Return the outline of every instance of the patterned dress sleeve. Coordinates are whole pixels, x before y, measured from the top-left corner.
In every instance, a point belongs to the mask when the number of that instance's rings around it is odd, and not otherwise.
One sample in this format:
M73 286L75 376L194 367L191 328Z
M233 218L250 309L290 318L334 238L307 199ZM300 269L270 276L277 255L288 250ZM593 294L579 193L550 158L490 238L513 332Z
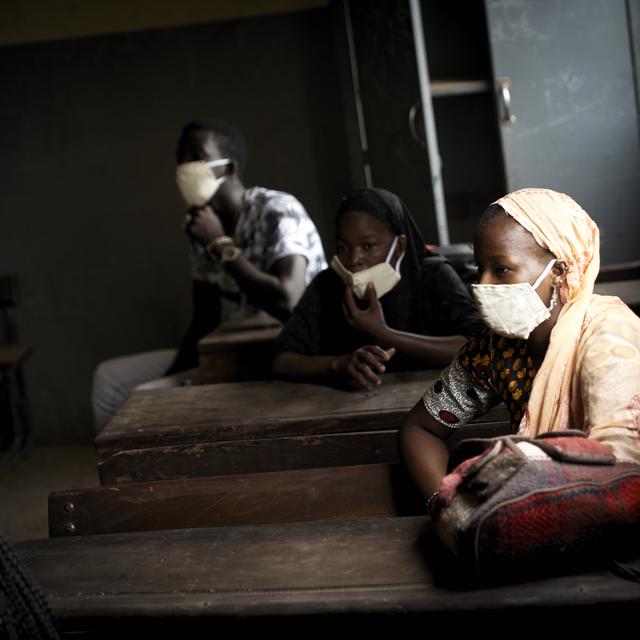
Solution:
M433 418L446 427L456 429L466 424L475 418L489 411L500 399L483 370L490 362L490 340L486 331L470 339L454 360L441 374L436 382L425 393L422 400L425 408Z

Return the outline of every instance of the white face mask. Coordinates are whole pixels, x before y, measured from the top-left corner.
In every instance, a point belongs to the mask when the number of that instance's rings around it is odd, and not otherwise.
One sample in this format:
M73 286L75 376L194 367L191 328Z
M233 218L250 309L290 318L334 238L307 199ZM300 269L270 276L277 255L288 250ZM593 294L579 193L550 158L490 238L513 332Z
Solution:
M556 304L557 296L555 289L550 306L546 307L536 292L537 288L550 271L556 260L552 259L533 285L526 283L494 285L490 284L478 284L472 285L472 291L479 311L486 325L494 332L502 336L513 338L527 339L532 331L543 322L550 317L550 312Z
M211 200L219 188L226 179L226 175L218 178L213 171L213 167L232 164L232 161L228 159L221 159L212 161L198 161L188 162L177 165L176 172L176 179L178 187L184 199L189 206L203 206Z
M346 286L351 287L357 298L366 299L367 286L369 282L373 282L378 299L382 297L396 286L401 279L400 270L400 266L404 253L399 258L394 269L389 262L394 251L397 245L398 237L395 237L387 256L384 262L355 273L347 270L336 255L332 258L331 265L332 269L338 274Z

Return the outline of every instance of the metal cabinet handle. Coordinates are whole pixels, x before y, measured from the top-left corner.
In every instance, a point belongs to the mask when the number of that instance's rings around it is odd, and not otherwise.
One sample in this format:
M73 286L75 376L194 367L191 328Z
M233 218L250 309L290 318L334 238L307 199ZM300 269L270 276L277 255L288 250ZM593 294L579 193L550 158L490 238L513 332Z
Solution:
M505 127L511 127L516 121L516 116L511 113L511 99L510 90L511 82L510 78L498 78L497 80L502 113L501 122Z
M409 127L412 138L423 148L426 148L426 139L424 135L420 135L420 131L418 130L417 117L422 114L422 108L421 101L419 100L413 104L409 111Z

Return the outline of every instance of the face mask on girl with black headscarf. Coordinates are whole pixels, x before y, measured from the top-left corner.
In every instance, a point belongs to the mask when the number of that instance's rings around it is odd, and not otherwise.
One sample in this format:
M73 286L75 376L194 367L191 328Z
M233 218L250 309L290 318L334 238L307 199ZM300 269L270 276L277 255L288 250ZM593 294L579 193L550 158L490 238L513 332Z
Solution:
M398 236L395 236L385 261L361 271L353 272L345 268L338 256L334 255L331 261L331 267L340 277L346 286L351 288L356 297L365 300L368 283L373 283L378 300L393 289L401 280L400 267L404 253L397 260L395 268L391 266L390 261L398 242Z

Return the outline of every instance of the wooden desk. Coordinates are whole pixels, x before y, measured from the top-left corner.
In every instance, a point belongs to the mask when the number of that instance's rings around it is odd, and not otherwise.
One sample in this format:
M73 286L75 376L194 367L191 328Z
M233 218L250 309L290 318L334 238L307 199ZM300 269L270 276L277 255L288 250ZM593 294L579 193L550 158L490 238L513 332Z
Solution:
M398 462L396 432L411 408L437 376L438 370L385 374L383 384L371 391L343 390L321 385L276 381L222 384L136 392L95 440L100 460L98 468L102 484L110 484L306 468ZM484 435L498 435L506 431L508 418L506 408L500 406L477 421Z
M539 624L548 631L551 619L556 623L564 608L573 629L583 621L635 620L640 602L640 586L603 571L479 589L461 588L450 575L439 576L432 557L425 553L425 534L430 528L426 517L409 517L184 530L36 540L17 544L17 551L45 593L53 613L65 629L102 631L108 637L107 631L144 628L148 634L168 627L177 630L221 630L220 623L255 623L261 630L286 623L303 627L329 620L334 624L350 615L363 626L382 616L396 629L416 623L415 616L426 616L420 624L448 624L482 620L525 624L528 629Z
M372 516L420 515L424 513L425 501L402 465L371 464L365 465L308 469L124 484L78 490L58 491L49 495L49 536L56 537L170 529L345 519Z
M266 379L271 378L271 368L273 344L281 329L282 325L279 321L265 314L224 323L211 333L198 342L200 381L205 384Z

